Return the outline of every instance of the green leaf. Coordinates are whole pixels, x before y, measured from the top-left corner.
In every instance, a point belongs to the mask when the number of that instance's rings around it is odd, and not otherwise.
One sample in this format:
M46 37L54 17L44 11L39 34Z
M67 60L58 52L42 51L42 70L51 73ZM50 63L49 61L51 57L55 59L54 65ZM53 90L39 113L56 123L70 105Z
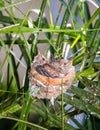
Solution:
M77 72L76 75L75 79L79 79L78 78L83 76L86 77L91 77L93 73L94 75L95 72L93 67L89 67L91 68L86 69L81 72Z
M0 7L4 7L4 1L2 0L0 0Z
M0 113L0 116L7 116L7 114L11 114L14 113L22 108L19 104L14 104L12 105L7 108L6 107L6 111L5 109L4 111Z
M21 112L20 119L26 121L27 121L28 116L30 111L31 103L32 105L32 100L30 96L29 95L28 93L26 96L26 100L28 101L24 102ZM18 130L25 130L27 125L25 124L19 123L19 125ZM26 104L27 104L27 105L26 106Z

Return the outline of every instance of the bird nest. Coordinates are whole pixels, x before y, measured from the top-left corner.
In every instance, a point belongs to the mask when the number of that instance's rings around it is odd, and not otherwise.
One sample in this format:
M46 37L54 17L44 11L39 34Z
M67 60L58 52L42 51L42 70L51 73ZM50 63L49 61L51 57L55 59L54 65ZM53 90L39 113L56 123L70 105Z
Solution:
M29 90L30 94L32 97L43 98L51 99L52 97L55 98L61 94L61 92L66 92L66 91L71 85L73 79L75 75L75 69L73 65L72 64L72 60L67 61L63 59L54 58L50 59L45 58L42 54L38 53L38 54L34 59L33 64L32 62L31 68L29 72Z

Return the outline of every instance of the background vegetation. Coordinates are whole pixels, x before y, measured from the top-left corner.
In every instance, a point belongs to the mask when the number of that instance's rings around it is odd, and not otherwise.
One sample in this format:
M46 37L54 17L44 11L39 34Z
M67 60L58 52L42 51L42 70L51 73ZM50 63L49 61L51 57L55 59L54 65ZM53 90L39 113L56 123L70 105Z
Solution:
M99 122L100 116L100 45L100 9L96 3L95 3L97 7L95 12L91 15L89 5L88 7L89 1L71 0L68 2L64 0L54 0L60 4L59 9L55 22L53 22L50 1L48 0L42 0L41 3L39 12L36 20L32 20L30 16L30 12L32 11L32 7L36 0L21 0L15 2L11 0L0 0L0 46L4 53L4 55L0 55L2 59L0 63L0 71L1 75L0 80L0 129L5 130L31 130L29 129L36 130L61 130L72 130L76 129L87 130L99 130L100 128ZM31 99L28 89L29 85L28 73L29 69L34 57L37 53L38 44L42 45L45 43L48 45L48 49L53 55L61 57L62 53L63 44L65 43L70 45L71 49L71 54L68 59L73 58L73 64L76 69L76 75L71 88L67 91L71 94L63 94L57 98L55 102L56 106L53 107L48 100ZM20 82L20 74L18 70L20 65L26 69L25 74L25 81L23 85ZM20 4L25 4L23 3L30 2L27 12L23 12L19 7ZM80 121L81 119L77 120L75 117L83 112L85 116L84 116L83 120L84 124L82 125ZM45 8L47 8L49 12L50 19L49 20L44 16ZM14 47L17 46L20 50L20 56L18 57L17 53L14 52ZM21 13L24 16L21 18L16 17L15 10ZM63 9L63 17L59 26L58 21L62 13ZM70 120L76 124L76 127L69 122ZM70 20L71 26L69 27L67 26ZM70 103L71 107L65 109ZM23 66L22 59L24 59L25 63ZM79 23L79 19L81 20L81 24ZM41 38L40 35L45 36Z

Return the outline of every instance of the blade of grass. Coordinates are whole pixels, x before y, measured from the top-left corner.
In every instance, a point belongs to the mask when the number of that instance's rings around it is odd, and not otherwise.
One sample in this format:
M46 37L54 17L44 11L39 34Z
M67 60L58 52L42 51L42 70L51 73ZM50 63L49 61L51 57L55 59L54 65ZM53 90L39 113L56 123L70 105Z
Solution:
M26 93L27 95L26 99L27 101L23 104L22 111L20 117L21 120L26 121L27 121L29 112L30 112L31 104L32 104L32 100L30 96ZM18 130L26 130L27 124L27 123L24 124L20 122L18 126Z
M35 128L42 130L49 130L41 126L37 125L33 123L32 123L19 119L7 116L6 117L4 116L0 116L0 118L12 120L17 121L21 123L26 124L32 126L33 130Z
M39 28L41 23L41 20L43 16L44 10L46 6L47 0L43 0L40 8L40 12L37 19L37 28ZM33 42L32 41L31 51L32 61L34 57L35 54L36 56L37 50L37 42L38 32L36 32L35 34L34 32L34 37L35 35Z
M97 16L99 16L100 12L100 8L98 8L91 17L88 22L85 26L86 29L90 26Z
M79 109L84 111L87 112L87 111L92 115L97 116L95 117L100 118L100 110L94 106L93 106L87 102L84 101L80 99L70 96L69 96L66 94L64 94L64 101L68 104L70 104L76 107L76 108L80 108Z
M53 126L55 126L59 128L62 128L61 123L61 117L60 119L61 115L60 117L56 115L56 116L53 114L48 112L47 114L48 116L47 124L52 127ZM44 110L41 109L41 106L40 106L33 104L32 107L34 112L42 116L42 118L46 119L45 118L45 114L46 114ZM64 126L66 126L64 128L68 130L77 130L75 128L68 124L69 123L64 122Z
M13 7L17 5L23 4L23 3L31 1L32 0L21 0L20 2L16 2L16 4L14 1L14 3L4 7L0 8L0 11L7 9L11 7Z
M20 84L18 72L16 68L17 68L16 65L15 60L13 55L10 55L11 60L12 64L12 68L10 69L13 69L14 76L16 81L16 84L19 91L20 89Z
M70 12L69 12L73 6L73 5L75 1L73 0L71 0L69 3L69 5L67 5L67 9L65 11L62 22L60 28L61 29L67 28L66 27L66 25L68 21L70 14ZM61 42L62 44L64 34L63 33L59 33L57 40L56 46L58 47L61 46Z
M90 21L91 16L89 8L87 1L84 2L84 7L85 9L84 10L86 23L88 23L89 19ZM92 22L91 22L88 27L88 28L92 28Z

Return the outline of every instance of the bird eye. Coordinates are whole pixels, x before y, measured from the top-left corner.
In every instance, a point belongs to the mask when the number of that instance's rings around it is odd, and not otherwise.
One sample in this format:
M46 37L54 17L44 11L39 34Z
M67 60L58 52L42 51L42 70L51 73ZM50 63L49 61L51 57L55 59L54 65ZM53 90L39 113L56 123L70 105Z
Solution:
M65 65L66 65L65 61L64 64Z
M45 61L45 58L42 58L43 61Z

